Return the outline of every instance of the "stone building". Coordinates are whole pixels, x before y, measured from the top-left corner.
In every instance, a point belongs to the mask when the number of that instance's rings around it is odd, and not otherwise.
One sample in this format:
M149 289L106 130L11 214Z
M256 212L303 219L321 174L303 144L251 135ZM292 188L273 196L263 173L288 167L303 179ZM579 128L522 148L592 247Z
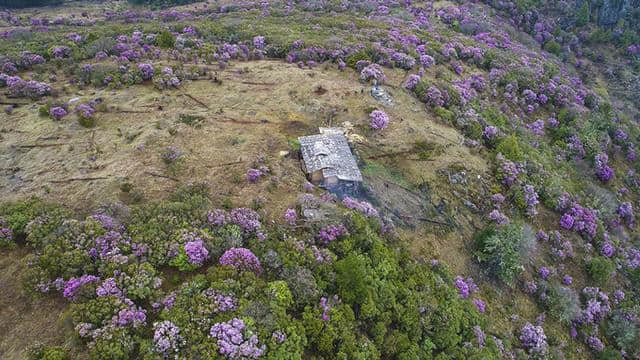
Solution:
M353 194L358 192L362 181L362 177L343 130L339 128L320 128L320 134L300 137L299 139L303 161L302 167L306 174L309 181L316 185L329 189L330 191L349 194Z

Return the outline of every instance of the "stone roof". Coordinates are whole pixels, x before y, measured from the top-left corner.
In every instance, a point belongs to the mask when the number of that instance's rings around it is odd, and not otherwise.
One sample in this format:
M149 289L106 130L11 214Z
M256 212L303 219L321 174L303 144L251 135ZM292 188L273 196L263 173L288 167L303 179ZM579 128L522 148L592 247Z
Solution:
M342 129L336 128L320 128L321 134L308 136L299 137L301 147L301 151L306 170L309 174L321 170L325 178L335 176L342 181L351 181L362 182L362 176L360 172L355 159L349 147L348 142Z

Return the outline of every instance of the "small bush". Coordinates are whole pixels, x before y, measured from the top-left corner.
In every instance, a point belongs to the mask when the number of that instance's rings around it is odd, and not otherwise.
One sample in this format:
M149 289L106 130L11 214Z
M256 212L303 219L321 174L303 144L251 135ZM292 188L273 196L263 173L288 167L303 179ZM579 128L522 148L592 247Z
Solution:
M495 227L491 226L477 235L475 242L477 250L475 254L476 258L479 262L488 266L490 272L506 283L512 285L516 277L523 272L526 261L532 257L532 251L535 246L535 240L530 227L515 223L501 227Z
M498 144L496 148L496 153L502 153L506 158L510 160L519 162L524 159L524 153L520 147L518 139L515 135L510 135L501 140Z
M499 128L506 128L508 121L508 117L504 113L494 106L491 106L484 110L481 114L484 119L490 124L495 126Z
M634 316L618 309L611 317L607 323L606 333L615 343L619 348L631 353L628 355L633 355L633 348L640 354L640 328L634 321Z
M544 301L544 306L548 309L550 314L555 318L566 324L570 324L571 321L574 320L579 313L580 309L580 301L576 292L570 288L562 286L558 284L552 284L547 290L547 295Z
M606 258L602 257L596 257L587 265L587 269L590 276L598 283L602 285L606 284L610 280L612 275L615 270L615 264L610 260Z
M357 67L355 66L357 62L363 60L372 62L373 60L370 54L365 50L360 51L352 54L346 57L345 61L348 66L355 69Z
M85 48L86 55L91 58L95 57L97 53L103 52L107 54L111 53L113 48L117 45L117 41L112 38L108 37L101 37L87 44Z
M156 45L162 48L173 48L175 44L175 38L172 33L167 30L164 30L157 36L156 41Z
M28 349L28 354L29 360L68 360L69 357L66 351L61 347L48 347L42 344L37 344Z
M559 56L562 52L562 47L559 43L554 40L551 40L544 44L544 49L550 53L555 54L553 55Z
M455 119L455 115L452 111L448 110L443 107L437 107L433 109L435 113L440 119L447 121L446 122L450 124L453 123L454 119Z

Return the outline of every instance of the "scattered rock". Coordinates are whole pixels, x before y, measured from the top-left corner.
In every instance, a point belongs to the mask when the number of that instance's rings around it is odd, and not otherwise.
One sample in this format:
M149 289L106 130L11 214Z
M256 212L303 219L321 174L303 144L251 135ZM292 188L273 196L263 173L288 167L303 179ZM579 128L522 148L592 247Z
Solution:
M385 89L380 86L376 85L374 85L371 89L370 93L373 98L377 101L381 103L385 106L393 106L393 99L391 95Z

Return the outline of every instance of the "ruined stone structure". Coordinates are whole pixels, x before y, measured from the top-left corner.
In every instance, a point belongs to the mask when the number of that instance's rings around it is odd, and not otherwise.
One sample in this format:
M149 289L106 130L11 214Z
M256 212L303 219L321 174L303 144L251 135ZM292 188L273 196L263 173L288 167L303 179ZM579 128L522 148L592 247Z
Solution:
M343 130L339 128L320 128L320 134L316 135L299 137L303 162L303 168L309 180L314 184L328 189L335 192L353 194L358 192L362 181L362 177Z

